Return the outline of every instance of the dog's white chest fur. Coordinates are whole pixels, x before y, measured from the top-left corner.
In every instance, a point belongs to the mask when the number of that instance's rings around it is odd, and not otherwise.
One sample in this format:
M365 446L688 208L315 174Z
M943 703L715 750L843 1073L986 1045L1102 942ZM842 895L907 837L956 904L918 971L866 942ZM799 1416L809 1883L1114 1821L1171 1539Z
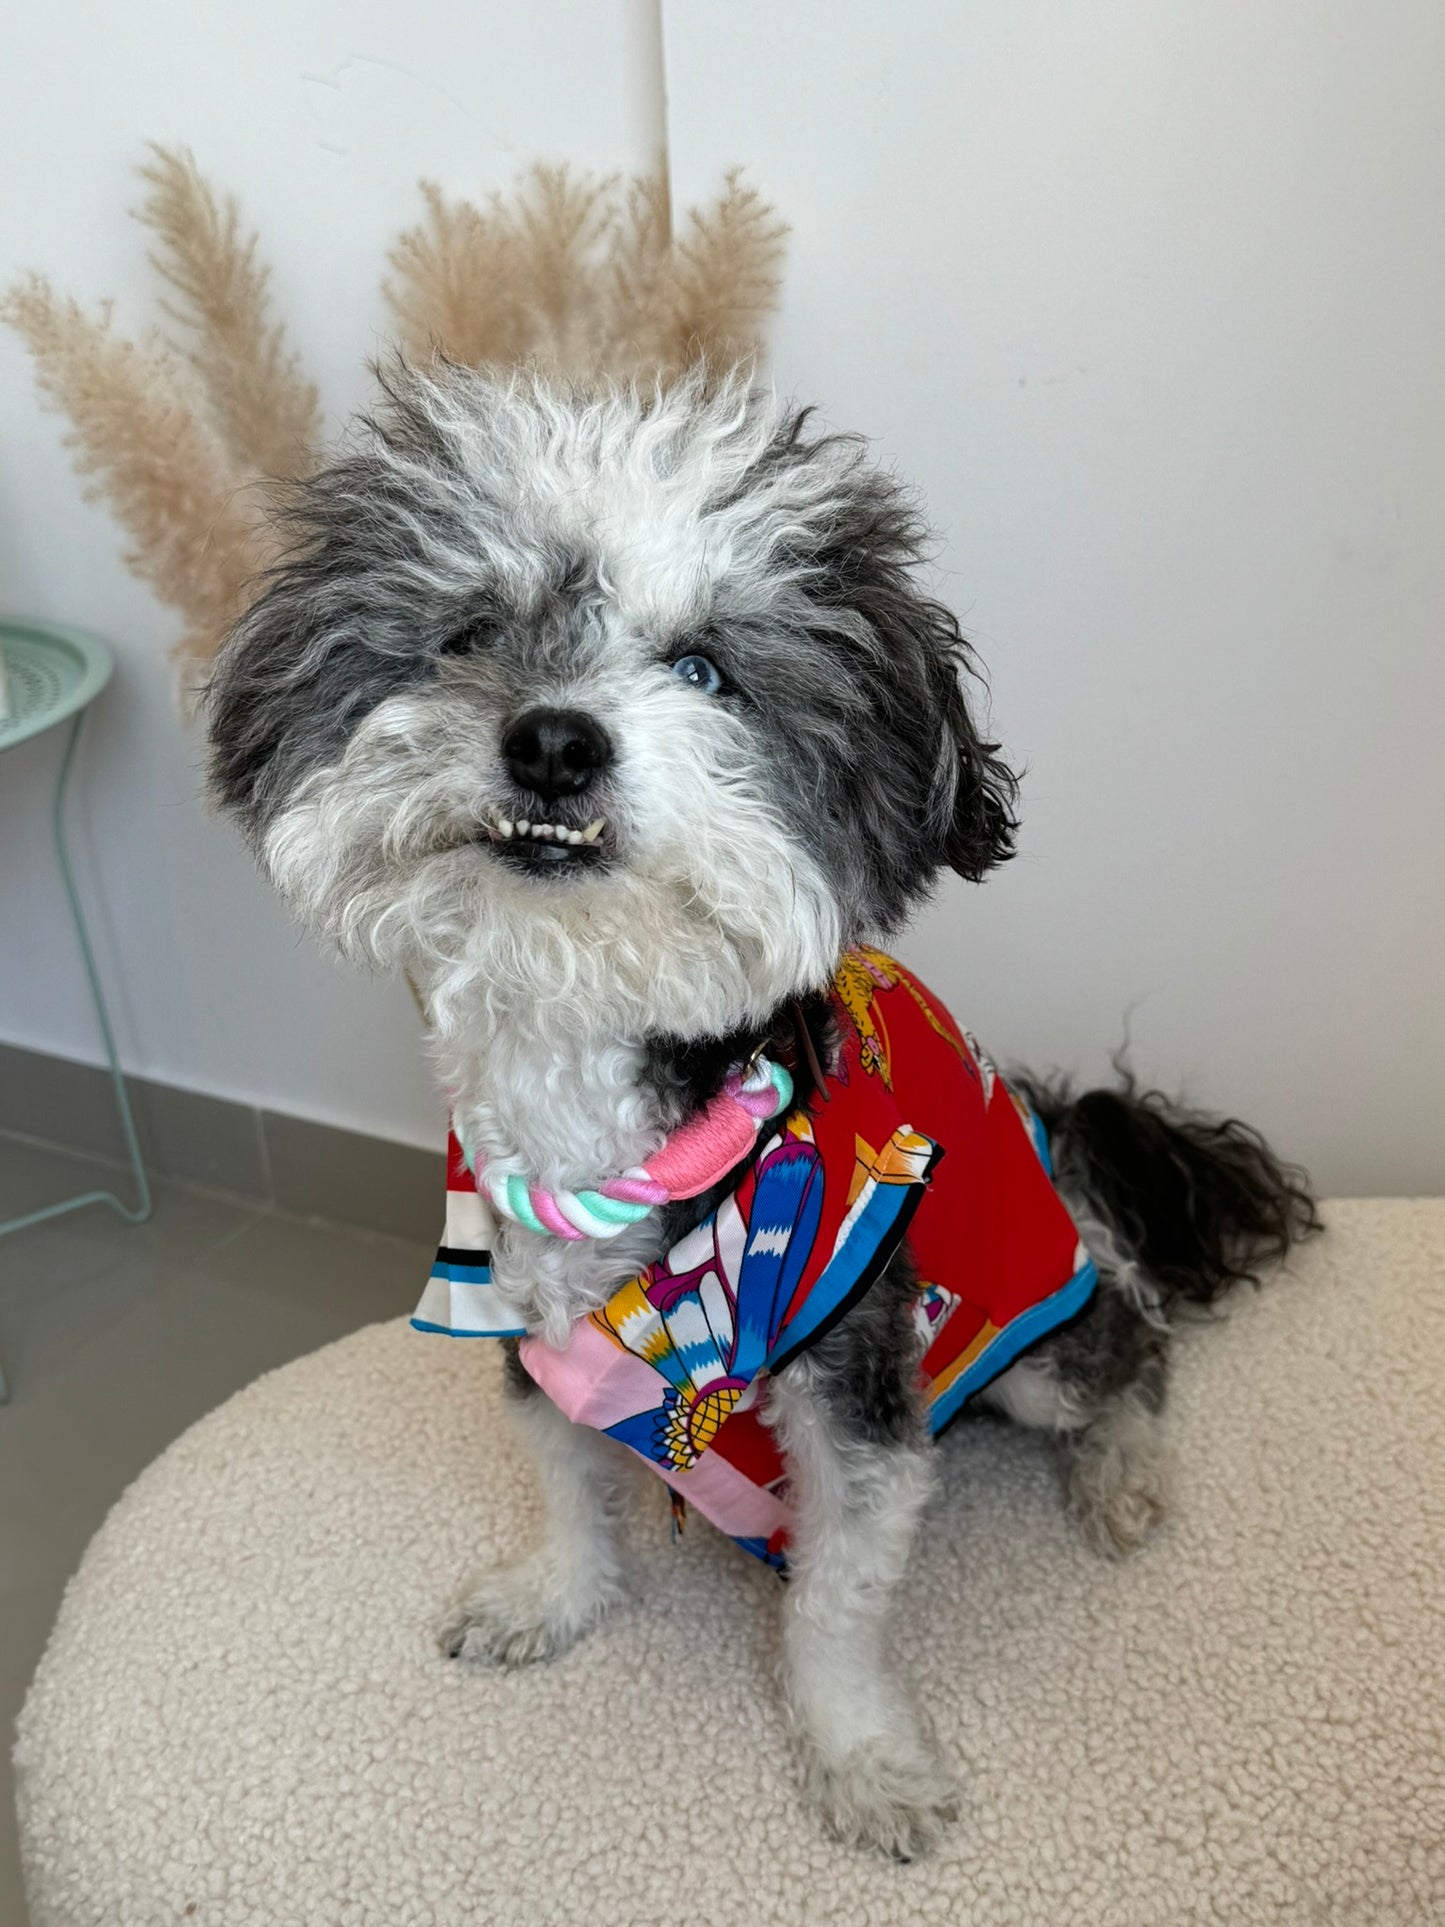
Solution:
M559 1011L554 1023L541 1011L529 1022L498 1026L482 1042L474 1028L466 1040L437 1046L458 1132L491 1167L554 1190L585 1188L637 1165L660 1145L666 1134L655 1098L640 1079L645 1053L642 1046L582 1032L572 1011ZM656 1218L648 1218L613 1239L566 1241L499 1220L492 1253L493 1278L536 1330L558 1343L580 1314L603 1303L613 1290L657 1257L661 1240Z

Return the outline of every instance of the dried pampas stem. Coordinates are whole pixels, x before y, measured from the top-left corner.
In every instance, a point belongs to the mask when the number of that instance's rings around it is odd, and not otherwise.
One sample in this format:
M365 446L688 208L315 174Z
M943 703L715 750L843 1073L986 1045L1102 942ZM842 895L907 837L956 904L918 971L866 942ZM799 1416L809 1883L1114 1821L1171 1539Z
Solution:
M237 463L276 478L305 472L321 430L318 390L301 375L295 355L287 351L283 327L269 318L268 270L257 262L257 235L241 233L239 208L233 196L220 202L200 175L190 151L153 145L153 160L139 171L152 190L137 217L158 236L159 245L149 259L179 296L179 304L163 303L166 312L188 332L189 345L183 350L203 381L221 434Z
M635 178L626 183L625 202L608 238L608 249L599 288L600 324L608 366L620 377L654 374L660 369L656 345L661 333L659 318L670 312L669 269L672 256L672 211L666 173L660 172Z
M425 218L401 236L390 256L393 276L384 289L398 319L403 348L417 356L437 351L472 366L533 363L576 378L671 379L704 357L718 372L760 353L762 327L776 299L785 226L735 171L714 208L690 213L686 235L675 238L665 176L593 180L564 167L539 165L522 177L509 200L495 195L483 206L448 199L434 183L424 183Z
M598 298L608 240L617 225L616 180L593 181L564 166L538 165L522 177L509 200L495 194L481 207L467 201L449 202L434 182L421 184L427 210L422 223L401 235L389 258L395 276L383 289L399 320L403 347L419 358L438 351L469 366L539 363L573 376L595 372L604 353Z
M762 327L777 300L786 227L755 189L743 183L738 169L727 175L725 191L712 210L690 210L686 234L675 242L669 267L669 298L663 309L667 332L657 344L659 358L679 370L701 359L718 368L755 357L760 348Z
M519 260L523 267L526 300L538 330L540 356L562 368L586 364L595 352L594 342L600 250L616 219L614 178L595 183L575 175L566 166L538 166L518 198Z
M421 191L427 208L422 223L399 236L388 257L396 278L384 283L384 292L396 316L402 350L421 360L439 347L452 358L470 365L520 360L524 351L524 322L514 278L516 236L511 222L499 211L484 212L469 202L449 203L434 183L422 182Z
M0 300L0 317L18 330L33 354L40 392L72 423L67 439L91 497L107 499L132 540L125 561L149 581L160 599L182 612L188 628L175 653L207 660L245 605L249 582L270 559L270 542L261 532L261 505L228 460L220 441L202 418L185 365L161 343L141 349L112 332L108 309L99 319L86 315L74 301L58 298L45 280L35 275Z

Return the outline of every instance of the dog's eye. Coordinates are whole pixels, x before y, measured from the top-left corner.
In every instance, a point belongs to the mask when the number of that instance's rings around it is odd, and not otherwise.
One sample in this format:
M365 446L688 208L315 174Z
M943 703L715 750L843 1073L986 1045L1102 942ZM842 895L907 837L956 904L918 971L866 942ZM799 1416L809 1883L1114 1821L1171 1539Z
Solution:
M671 665L674 674L706 695L715 695L723 689L724 679L721 672L710 659L700 654L690 654L682 657Z
M446 656L465 656L473 653L483 646L491 633L488 619L483 616L473 616L462 622L440 641L439 654Z

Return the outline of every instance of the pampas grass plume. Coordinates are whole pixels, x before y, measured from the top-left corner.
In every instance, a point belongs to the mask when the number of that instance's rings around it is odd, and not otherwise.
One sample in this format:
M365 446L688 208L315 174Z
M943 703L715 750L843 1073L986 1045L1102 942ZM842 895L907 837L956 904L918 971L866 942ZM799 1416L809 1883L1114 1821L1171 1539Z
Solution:
M150 258L170 291L161 306L177 337L132 343L114 333L108 307L93 317L34 275L0 299L0 314L28 343L42 396L70 419L69 443L89 494L108 500L131 540L125 558L186 621L177 652L193 687L276 551L265 512L266 484L306 473L317 460L322 428L318 397L271 312L268 272L233 197L217 198L186 149L155 146L141 173L149 191L137 215L156 239ZM753 188L732 172L716 205L692 212L676 235L665 175L594 178L562 165L538 165L482 205L449 199L436 184L422 183L423 218L396 239L385 289L404 353L421 360L438 351L470 366L531 364L575 380L670 381L701 359L717 374L759 354L764 323L776 300L785 227Z
M268 270L257 261L257 235L243 233L234 196L220 202L199 173L190 151L152 145L152 160L139 171L151 190L137 217L158 237L149 259L178 298L161 304L185 336L184 352L204 384L218 430L237 464L270 477L290 477L309 468L321 428L318 394L287 349L283 327L269 318Z
M402 347L416 358L435 352L472 366L532 364L581 380L600 377L670 381L701 358L719 373L760 353L762 328L776 300L785 227L761 196L733 171L714 207L690 212L684 235L675 238L665 176L592 179L563 166L537 165L521 178L510 197L492 196L484 206L448 198L435 183L423 183L424 219L401 236L390 254L392 273L385 290L398 321Z
M17 329L32 353L40 392L71 424L67 440L90 497L108 500L131 540L125 561L148 580L161 600L181 611L187 626L176 654L207 661L245 604L249 582L270 559L270 546L260 529L260 506L239 483L217 434L206 423L185 366L162 343L139 347L114 333L107 309L97 319L54 292L44 278L34 275L0 300L0 317Z

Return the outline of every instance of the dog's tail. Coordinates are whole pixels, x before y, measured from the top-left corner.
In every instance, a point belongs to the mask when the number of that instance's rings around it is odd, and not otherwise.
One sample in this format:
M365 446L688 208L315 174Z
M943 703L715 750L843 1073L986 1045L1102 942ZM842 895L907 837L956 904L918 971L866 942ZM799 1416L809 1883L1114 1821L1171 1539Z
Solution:
M1257 1281L1261 1266L1283 1258L1296 1242L1322 1227L1305 1171L1280 1160L1256 1129L1236 1119L1216 1117L1187 1107L1154 1090L1143 1090L1118 1058L1119 1087L1074 1094L1066 1083L1014 1079L1047 1128L1059 1189L1076 1212L1086 1244L1099 1235L1112 1250L1094 1252L1101 1261L1137 1265L1165 1296L1208 1306L1245 1278Z

